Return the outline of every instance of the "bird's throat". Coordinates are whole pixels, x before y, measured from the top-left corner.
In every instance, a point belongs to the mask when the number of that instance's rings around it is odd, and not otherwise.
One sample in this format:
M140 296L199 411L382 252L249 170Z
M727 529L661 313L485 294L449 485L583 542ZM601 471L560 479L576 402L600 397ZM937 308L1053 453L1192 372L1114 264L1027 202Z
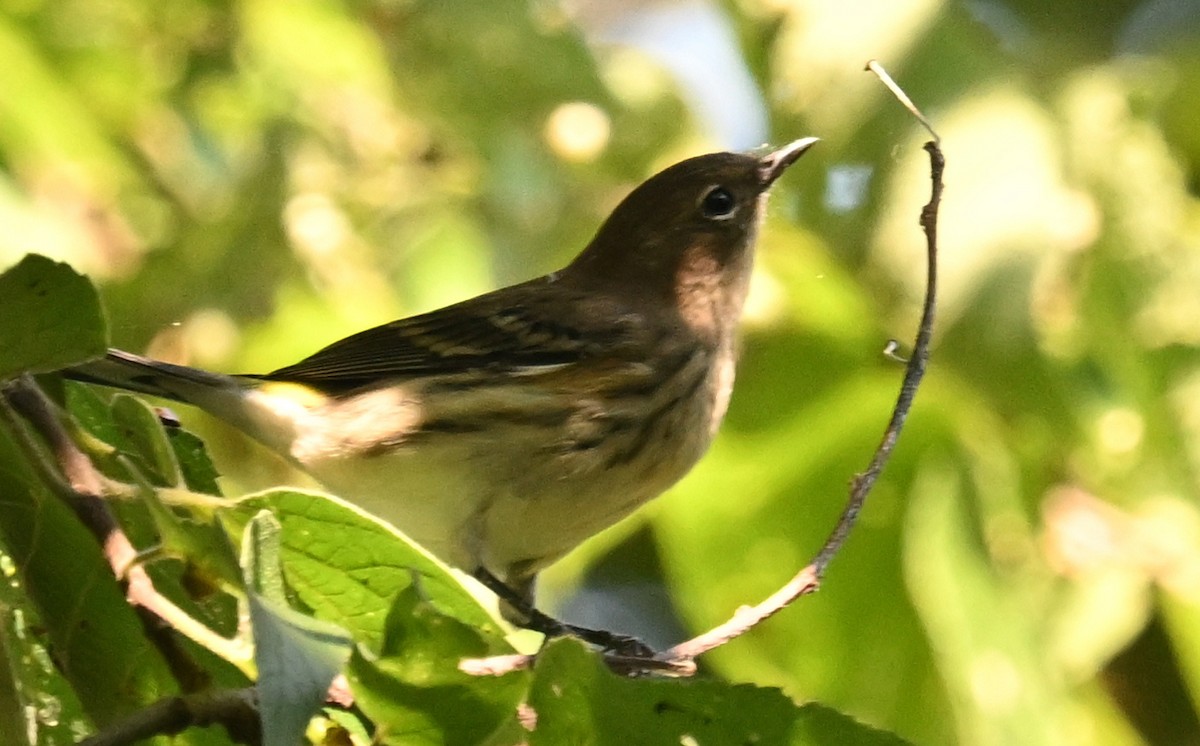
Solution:
M735 334L746 296L753 257L750 247L732 256L718 257L706 244L696 244L685 251L676 270L674 288L676 304L682 321L698 336L715 345L719 344Z

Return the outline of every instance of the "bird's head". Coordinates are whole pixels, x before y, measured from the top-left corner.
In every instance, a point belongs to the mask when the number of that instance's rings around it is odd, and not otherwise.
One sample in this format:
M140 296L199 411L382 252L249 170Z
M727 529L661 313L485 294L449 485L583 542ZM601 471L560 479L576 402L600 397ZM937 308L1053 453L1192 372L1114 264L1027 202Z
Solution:
M638 295L646 299L665 298L684 304L694 300L705 304L714 294L728 295L739 311L752 262L752 248L768 191L781 174L818 140L809 136L761 156L723 152L693 157L669 167L638 186L617 206L588 246L562 273L562 279L582 285Z

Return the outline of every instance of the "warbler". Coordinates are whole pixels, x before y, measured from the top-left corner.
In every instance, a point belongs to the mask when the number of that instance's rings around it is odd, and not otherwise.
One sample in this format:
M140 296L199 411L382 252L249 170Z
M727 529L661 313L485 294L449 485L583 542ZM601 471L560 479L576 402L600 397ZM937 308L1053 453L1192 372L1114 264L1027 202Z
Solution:
M802 138L763 156L719 152L684 160L649 178L622 200L581 253L561 271L349 336L294 364L264 375L224 375L162 362L120 351L66 371L67 376L194 405L241 429L315 477L334 493L385 519L431 552L468 573L488 573L531 604L537 573L594 534L665 491L691 469L708 447L726 411L734 380L738 327L752 269L754 245L769 188L818 138Z

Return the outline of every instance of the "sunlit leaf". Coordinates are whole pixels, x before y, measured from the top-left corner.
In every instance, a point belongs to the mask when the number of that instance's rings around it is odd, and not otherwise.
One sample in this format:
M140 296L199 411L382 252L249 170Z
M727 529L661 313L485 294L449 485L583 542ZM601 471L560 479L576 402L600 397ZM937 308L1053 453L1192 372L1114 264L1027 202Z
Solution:
M389 608L398 594L416 580L422 593L441 611L483 629L497 630L499 626L450 572L448 568L382 522L341 501L325 495L293 490L275 490L242 499L219 513L232 529L240 531L260 511L269 509L281 525L281 555L288 585L316 616L344 627L357 639L378 646Z
M66 265L32 253L0 275L0 298L4 299L5 312L0 323L0 380L20 372L39 372L52 370L102 354L106 346L106 330L95 289L88 280Z

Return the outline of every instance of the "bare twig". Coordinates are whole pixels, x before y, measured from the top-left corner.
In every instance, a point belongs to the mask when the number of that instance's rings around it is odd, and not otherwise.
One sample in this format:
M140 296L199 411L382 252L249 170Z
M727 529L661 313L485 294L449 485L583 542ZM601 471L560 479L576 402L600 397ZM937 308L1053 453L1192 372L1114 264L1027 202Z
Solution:
M259 721L256 691L253 687L239 689L205 691L189 695L166 698L107 727L103 731L80 742L80 746L127 746L156 735L173 735L191 727L200 727L213 724L222 724L233 738L241 742L251 744L261 743L261 726Z
M686 641L658 655L656 659L680 663L690 662L698 655L728 642L784 608L797 598L817 590L829 565L849 535L876 480L891 456L927 365L936 309L937 277L937 219L943 188L944 157L938 145L938 137L924 117L876 62L871 61L867 68L878 75L933 135L934 139L923 146L930 156L931 196L921 213L920 224L926 236L927 262L926 294L913 352L908 362L896 404L882 439L866 469L853 478L848 501L835 527L814 559L785 585L757 606L740 608L729 621L691 640Z
M931 135L934 145L940 147L940 137L934 129L929 121L914 104L910 98L891 77L877 60L872 59L867 62L864 69L874 73L900 102L924 127Z
M895 408L882 439L866 469L855 476L851 483L850 496L837 524L814 559L784 586L757 606L740 608L729 621L697 637L679 644L655 657L660 660L684 663L743 634L765 619L776 613L799 597L817 591L828 566L848 537L876 480L890 457L913 401L927 364L936 306L937 258L936 221L942 190L943 157L937 143L930 141L924 147L930 155L932 188L930 202L922 209L921 224L926 234L928 260L927 289L923 313L912 355L908 362Z
M476 676L501 676L515 671L529 668L536 656L532 654L518 654L499 655L481 658L469 658L461 660L458 665L459 670L469 675Z
M906 362L906 370L891 418L867 468L852 479L847 502L836 525L814 559L782 587L758 605L740 607L728 621L690 640L681 643L648 659L627 656L605 655L606 662L617 672L632 673L655 671L687 676L695 672L695 658L740 636L802 596L817 591L829 565L848 537L875 482L892 454L927 365L936 308L937 280L937 219L943 188L944 158L939 146L940 139L924 116L877 62L873 60L865 68L874 72L931 134L934 139L923 146L930 156L931 196L920 215L920 224L926 237L927 259L926 295L912 355ZM463 660L459 669L474 675L498 675L530 666L535 655L511 655L485 659Z

